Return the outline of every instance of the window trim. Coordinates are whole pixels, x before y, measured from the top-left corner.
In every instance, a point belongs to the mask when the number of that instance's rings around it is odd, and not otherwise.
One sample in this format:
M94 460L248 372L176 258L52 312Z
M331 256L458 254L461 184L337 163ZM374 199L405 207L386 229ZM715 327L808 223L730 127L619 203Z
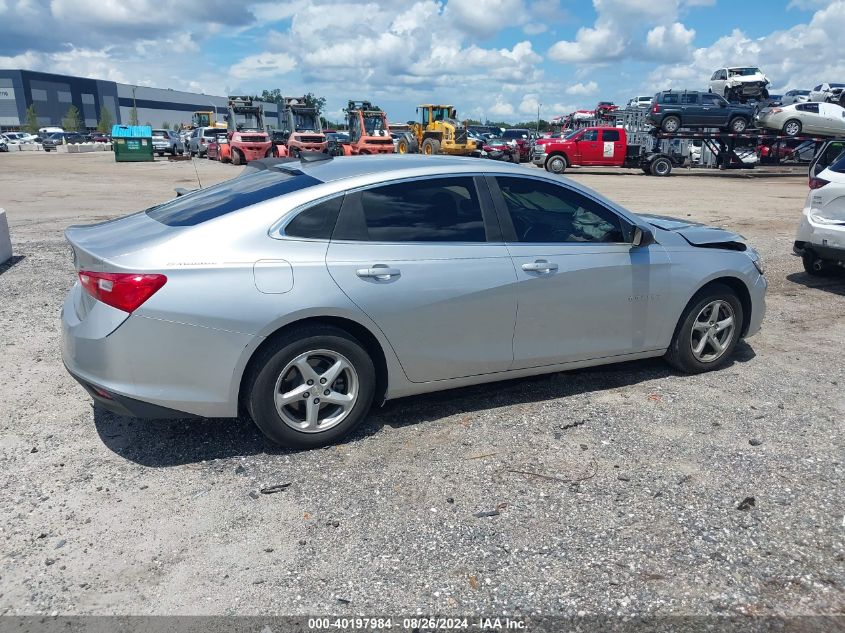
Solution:
M427 174L420 176L410 176L372 183L348 189L341 193L348 196L379 187L400 184L406 182L416 182L424 180L467 177L473 180L478 198L486 237L485 241L464 242L460 241L394 241L356 240L338 239L332 234L331 242L341 244L398 245L457 246L483 246L504 243L503 233L488 186L483 173L477 172L467 173L449 173ZM344 210L345 201L341 207L335 227L336 231Z
M600 245L617 247L621 245L632 247L633 231L638 224L612 207L583 191L545 178L540 178L529 175L519 175L502 173L486 174L486 178L501 226L504 237L505 244L511 246L534 246L557 247L561 245L574 246L581 248ZM559 187L573 193L580 195L594 203L603 207L620 219L623 234L628 241L618 242L600 242L596 241L576 242L521 242L518 238L503 195L496 181L500 177L508 177L532 180Z

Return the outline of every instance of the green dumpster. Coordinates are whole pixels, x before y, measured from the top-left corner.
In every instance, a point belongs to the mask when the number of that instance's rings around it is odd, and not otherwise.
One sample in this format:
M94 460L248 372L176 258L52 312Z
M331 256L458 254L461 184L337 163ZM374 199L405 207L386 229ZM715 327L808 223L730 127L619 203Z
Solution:
M114 125L112 129L112 141L116 162L154 161L151 126L134 126Z

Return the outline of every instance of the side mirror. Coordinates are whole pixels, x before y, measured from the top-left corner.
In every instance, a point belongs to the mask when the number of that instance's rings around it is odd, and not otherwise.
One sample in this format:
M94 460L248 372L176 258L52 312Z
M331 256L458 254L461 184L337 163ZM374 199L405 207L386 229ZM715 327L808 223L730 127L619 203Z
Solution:
M633 235L632 244L635 247L645 247L656 242L651 230L647 228L639 226L635 226Z
M729 104L725 101L719 101L720 107L722 108L726 108L728 105Z

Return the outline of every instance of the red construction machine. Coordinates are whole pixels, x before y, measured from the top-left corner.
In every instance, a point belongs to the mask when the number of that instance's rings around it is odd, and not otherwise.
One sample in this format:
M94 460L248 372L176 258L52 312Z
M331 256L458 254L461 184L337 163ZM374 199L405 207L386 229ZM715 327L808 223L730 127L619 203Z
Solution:
M349 100L346 110L349 140L340 142L335 146L333 154L341 155L394 154L394 147L386 114L378 107L367 101L355 101Z
M247 96L230 96L228 103L229 110L228 119L228 152L221 151L219 159L224 162L229 157L234 165L240 165L250 161L271 156L271 140L265 128L262 107Z

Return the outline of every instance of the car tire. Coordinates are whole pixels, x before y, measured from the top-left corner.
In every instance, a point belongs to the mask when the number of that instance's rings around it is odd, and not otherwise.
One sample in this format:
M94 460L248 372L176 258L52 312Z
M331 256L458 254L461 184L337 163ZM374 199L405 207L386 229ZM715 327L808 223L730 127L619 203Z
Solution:
M429 138L423 140L421 147L422 154L427 155L436 155L440 154L441 146L440 142L435 139Z
M659 157L652 161L650 168L651 175L659 177L665 177L670 175L672 170L672 163L670 159L665 157Z
M375 392L376 374L373 361L361 343L342 329L325 325L297 327L262 351L254 363L246 393L246 406L254 422L269 440L283 447L302 449L315 448L336 442L363 421L370 409ZM319 379L339 363L342 367L337 376L325 385L319 385ZM343 404L325 402L326 391L339 400L345 395L351 399ZM286 403L281 398L282 393L295 394L295 398ZM298 367L307 367L304 374ZM312 386L307 384L306 380L313 380Z
M808 275L821 277L828 276L831 272L831 266L826 262L820 258L811 250L805 248L802 254L802 263L805 271Z
M729 130L734 133L740 134L745 132L748 127L748 122L745 118L741 117L736 117L729 122Z
M556 174L563 174L569 166L566 156L559 154L550 157L546 160L545 167L546 171Z
M235 149L231 149L231 160L233 165L238 166L242 165L243 161L240 152Z
M719 283L714 283L702 289L689 302L679 321L669 347L664 357L672 367L684 373L695 374L717 369L727 362L740 338L743 321L743 308L738 296L730 287ZM712 313L715 305L716 316ZM726 323L730 317L730 324Z
M164 152L156 152L156 153L159 157L163 157L164 156Z
M784 123L782 130L784 134L788 136L793 137L800 135L802 128L802 124L800 120L796 119L790 119Z
M661 125L661 130L668 133L674 133L678 131L681 126L681 122L679 117L675 116L667 116L662 120Z

